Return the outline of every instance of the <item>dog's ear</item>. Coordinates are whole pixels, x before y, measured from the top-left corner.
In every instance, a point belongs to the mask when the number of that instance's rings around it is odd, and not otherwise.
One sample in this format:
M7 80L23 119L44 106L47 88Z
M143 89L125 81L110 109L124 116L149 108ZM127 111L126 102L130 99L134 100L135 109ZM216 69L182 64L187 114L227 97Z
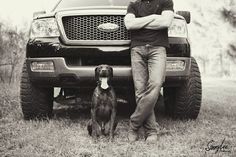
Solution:
M111 67L109 67L109 72L110 70L111 77L113 77L113 68Z
M95 79L98 80L99 74L99 66L95 68Z

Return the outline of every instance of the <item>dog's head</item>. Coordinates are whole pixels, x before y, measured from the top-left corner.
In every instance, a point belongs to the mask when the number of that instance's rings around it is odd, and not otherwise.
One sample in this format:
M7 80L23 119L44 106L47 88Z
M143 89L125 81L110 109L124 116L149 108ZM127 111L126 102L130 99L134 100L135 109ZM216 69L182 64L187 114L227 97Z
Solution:
M112 67L111 67L108 65L98 65L100 66L96 67L95 72L95 77L98 82L99 86L103 89L108 89L109 87L109 83L113 76L113 71Z

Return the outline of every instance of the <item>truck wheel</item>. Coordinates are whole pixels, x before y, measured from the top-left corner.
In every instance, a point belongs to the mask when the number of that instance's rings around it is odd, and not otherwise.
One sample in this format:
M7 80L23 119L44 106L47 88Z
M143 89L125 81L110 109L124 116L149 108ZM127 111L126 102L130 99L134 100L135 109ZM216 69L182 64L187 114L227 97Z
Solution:
M202 91L201 78L198 66L196 60L193 58L191 58L191 68L190 75L181 87L174 88L168 87L164 88L165 104L166 113L173 117L173 118L188 119L196 119L198 116L200 109L201 105Z
M126 110L128 114L132 114L135 110L137 105L136 103L136 99L134 87L133 85L130 87L129 88L126 92L126 99L128 100L129 106L128 104L128 109L126 109Z
M31 82L27 71L26 64L24 63L21 80L20 91L20 95L22 111L24 116L24 119L28 120L33 119L38 119L40 120L49 118L52 116L53 104L53 88L44 88L38 87L32 83Z

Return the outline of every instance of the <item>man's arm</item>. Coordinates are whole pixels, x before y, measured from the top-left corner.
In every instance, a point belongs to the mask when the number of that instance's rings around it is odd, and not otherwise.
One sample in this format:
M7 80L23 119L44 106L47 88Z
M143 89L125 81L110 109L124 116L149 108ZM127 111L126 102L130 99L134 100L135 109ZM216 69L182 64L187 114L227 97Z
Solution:
M129 30L133 30L140 29L145 27L153 21L154 21L154 17L156 16L151 15L143 17L136 18L134 14L130 13L129 13L125 16L124 21L125 25L128 31Z
M170 27L171 24L174 18L174 12L170 10L165 10L167 11L163 11L161 15L155 15L155 20L147 24L145 27L147 29L157 30L166 28Z

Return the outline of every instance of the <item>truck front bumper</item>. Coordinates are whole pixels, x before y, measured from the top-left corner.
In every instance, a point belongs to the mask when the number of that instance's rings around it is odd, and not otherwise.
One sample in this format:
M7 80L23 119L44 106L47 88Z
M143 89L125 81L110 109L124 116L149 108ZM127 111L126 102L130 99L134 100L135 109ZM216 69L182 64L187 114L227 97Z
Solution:
M27 68L29 75L31 81L38 84L37 85L58 87L71 86L79 85L84 86L88 86L92 85L96 83L95 78L95 70L96 66L71 66L67 65L63 57L53 57L51 58L27 58L26 60ZM166 77L165 86L172 86L177 85L187 78L190 74L191 58L187 57L167 57L167 64ZM113 83L115 84L124 85L132 83L132 75L130 66L112 66L113 70ZM185 68L179 69L178 63L181 62L181 64ZM52 67L45 67L50 66Z

